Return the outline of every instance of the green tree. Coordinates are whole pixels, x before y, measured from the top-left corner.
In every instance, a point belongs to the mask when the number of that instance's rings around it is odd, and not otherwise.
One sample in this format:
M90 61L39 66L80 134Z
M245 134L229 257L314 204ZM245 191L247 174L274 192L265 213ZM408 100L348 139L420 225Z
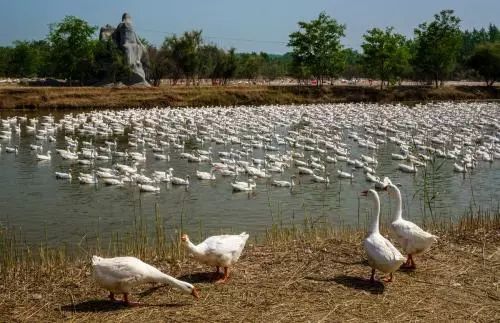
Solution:
M393 32L393 28L391 27L385 30L374 28L368 31L364 36L364 43L361 45L363 49L363 64L367 73L374 75L380 79L380 88L382 89L385 81L392 82L396 79L401 78L409 63L409 50L406 44L406 40L404 36Z
M252 53L242 53L238 55L238 66L237 75L238 77L253 80L257 79L258 77L262 75L262 68L264 64L264 58L253 51Z
M168 58L165 50L159 49L151 45L147 47L149 59L149 63L146 70L146 76L148 81L154 86L160 86L162 79L168 75Z
M345 64L342 75L347 79L356 81L364 75L363 70L363 58L361 54L357 51L347 47L344 51L344 56Z
M199 74L201 78L205 78L211 79L213 83L218 79L221 78L221 69L224 54L225 54L223 50L212 44L201 46L199 53L200 59L201 64L200 65Z
M473 55L469 59L467 63L469 67L470 67L477 71L483 78L488 86L492 86L494 83L500 79L500 42L496 42L494 43L484 43L477 46Z
M10 47L4 46L6 47L0 47L0 76L5 77L10 76L9 73L8 68L10 64L10 60L12 56L11 51L12 53L12 48Z
M36 76L39 64L38 56L36 51L31 46L30 42L24 41L16 41L13 48L11 52L11 56L9 62L8 70L10 75L16 77L32 77Z
M490 24L487 29L483 27L484 28L479 29L465 30L462 35L462 44L459 55L457 67L457 71L455 71L455 75L460 78L470 79L474 77L468 62L470 58L474 53L477 46L481 44L499 42L500 40L500 30L494 24Z
M98 27L91 26L85 21L79 18L72 16L66 16L61 22L51 25L48 37L51 47L50 59L54 66L54 70L55 74L68 79L71 86L73 80L79 79L82 84L91 73L93 56L93 44L92 37L95 33Z
M49 48L45 41L15 41L12 47L3 47L0 51L0 75L16 77L32 77L49 75L48 61L47 58Z
M235 75L237 68L237 58L235 52L235 48L231 48L224 56L224 58L222 68L222 76L223 84L226 85L229 79L233 78Z
M263 65L261 70L262 76L269 82L281 77L287 76L289 60L288 62L288 56L282 55L275 55L262 52L261 51L260 55L263 59Z
M453 10L444 10L434 16L434 21L428 23L426 22L419 25L415 30L415 50L414 65L425 75L434 80L436 88L439 86L439 82L443 82L444 78L452 72L456 63L462 40L462 34L459 28L460 19L453 15Z
M293 58L295 67L301 74L306 75L309 73L320 81L318 85L323 83L325 77L334 77L340 72L342 65L342 46L339 41L344 35L345 25L340 24L324 12L321 12L317 19L307 22L302 21L298 23L300 30L289 35L289 41L288 46L292 47Z
M91 74L96 80L115 83L121 79L127 79L130 73L130 67L127 63L125 55L118 47L113 40L110 39L106 41L102 40L96 40L93 46L93 66Z
M174 80L174 84L183 75L186 79L186 85L188 85L190 80L194 83L200 67L200 56L199 54L202 43L202 30L198 31L185 32L181 37L177 37L176 35L166 38L163 44L162 49L167 58L166 69L170 75Z

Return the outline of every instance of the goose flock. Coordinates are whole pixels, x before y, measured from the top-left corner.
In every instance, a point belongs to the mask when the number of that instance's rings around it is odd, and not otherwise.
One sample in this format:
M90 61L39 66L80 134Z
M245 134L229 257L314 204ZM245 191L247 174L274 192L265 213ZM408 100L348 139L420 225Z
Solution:
M52 114L40 117L13 116L0 120L0 153L19 154L21 140L30 140L29 149L33 151L33 158L41 163L58 163L62 169L54 174L54 178L71 180L75 178L82 184L127 185L136 187L142 192L161 192L163 182L189 187L191 180L210 181L220 177L229 177L228 187L234 191L254 191L260 182L293 189L295 185L294 178L301 177L300 183L312 182L329 184L335 179L364 179L380 189L385 187L384 174L377 174L378 150L391 143L395 150L391 154L395 171L415 174L434 159L449 160L455 173L466 173L484 163L492 163L500 158L500 115L497 103L440 103L414 106L361 104L329 104L309 106L274 106L225 108L211 107L174 109L162 108L148 109L108 110L66 114L56 121ZM170 166L171 158L200 165L194 174L179 173ZM146 169L146 160L154 159L163 163L154 163L162 169ZM20 137L25 130L26 136Z
M0 154L18 155L23 149L30 149L34 162L56 164L59 169L54 174L54 180L70 181L76 178L81 185L112 185L147 193L161 193L167 185L181 186L188 190L194 181L213 181L222 177L229 192L254 192L259 184L292 190L298 185L322 183L327 187L334 181L366 181L371 187L364 194L373 202L375 215L364 245L374 280L375 269L391 275L400 267L415 268L414 256L428 250L438 237L424 231L415 224L402 218L402 200L400 191L389 178L391 174L378 174L378 154L382 148L391 150L392 169L404 176L414 176L437 159L452 165L450 176L456 173L466 174L480 167L498 167L495 161L500 159L500 109L497 103L425 103L412 106L356 103L285 106L265 106L129 109L67 113L57 118L51 115L37 117L11 116L0 119ZM117 293L124 294L125 304L134 305L127 298L133 285L150 282L164 282L196 297L199 291L192 285L169 276L134 257L103 258L94 256L92 262L97 283L109 291L112 301ZM245 232L239 235L214 236L197 245L193 244L187 235L182 235L182 242L197 261L216 268L216 277L222 267L225 272L218 282L227 282L230 267L237 262L249 237ZM391 242L379 233L380 200L378 192L387 192L389 198L395 199L398 207L390 227L407 257L403 256ZM193 173L174 169L172 161L190 163L197 166Z

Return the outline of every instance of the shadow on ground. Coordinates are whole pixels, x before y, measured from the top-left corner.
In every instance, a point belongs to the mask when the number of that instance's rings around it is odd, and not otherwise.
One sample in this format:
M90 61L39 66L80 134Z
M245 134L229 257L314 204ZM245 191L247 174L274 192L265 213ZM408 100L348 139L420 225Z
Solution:
M380 281L376 281L372 282L368 279L353 276L341 275L333 278L332 281L350 288L367 291L373 294L381 294L384 292L385 288L384 284Z
M65 305L60 308L64 311L77 312L109 312L123 309L127 308L124 303L120 302L115 302L108 300L90 300L75 304Z
M203 283L213 283L215 278L214 272L200 272L198 273L194 273L185 275L177 278L177 279L188 282L192 284ZM219 274L220 277L223 274Z
M326 278L310 276L305 277L305 279L322 282L334 282L345 286L353 289L362 290L369 292L373 294L382 294L385 288L383 283L377 281L371 282L370 280L353 276L341 275L331 278Z
M119 301L97 300L88 300L80 303L62 306L61 308L63 311L74 312L109 312L127 309L130 308L123 303ZM187 303L172 303L154 304L140 303L139 307L168 307L173 308L188 305Z

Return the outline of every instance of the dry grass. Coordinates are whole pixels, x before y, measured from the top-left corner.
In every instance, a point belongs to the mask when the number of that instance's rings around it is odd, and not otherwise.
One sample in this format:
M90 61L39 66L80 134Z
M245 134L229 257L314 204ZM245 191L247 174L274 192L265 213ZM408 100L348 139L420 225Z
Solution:
M437 89L421 86L406 86L390 88L382 91L374 87L350 86L303 87L293 86L248 86L239 86L216 87L210 86L189 87L183 86L164 86L157 88L145 88L129 87L123 88L77 87L0 87L0 108L52 109L57 108L126 108L164 106L199 106L216 105L229 106L238 105L289 104L294 103L299 104L345 102L384 102L407 101L444 100L471 100L500 99L500 91L496 88L488 88L480 86L448 86Z
M362 232L329 233L329 237L313 234L294 239L267 240L262 246L249 244L226 285L214 285L209 281L207 272L213 269L198 265L188 258L172 264L154 259L147 260L166 272L196 284L201 290L201 299L197 301L165 286L142 286L133 293L132 298L145 304L137 308L127 308L108 302L105 291L98 288L92 279L88 261L77 261L53 267L41 268L32 272L19 269L16 273L0 283L0 321L102 321L237 322L292 322L379 321L459 321L498 322L500 318L500 227L496 225L487 230L475 228L467 232L461 230L450 233L440 232L441 239L428 253L417 258L418 269L413 272L397 272L393 283L368 283L370 270L366 263L361 245Z

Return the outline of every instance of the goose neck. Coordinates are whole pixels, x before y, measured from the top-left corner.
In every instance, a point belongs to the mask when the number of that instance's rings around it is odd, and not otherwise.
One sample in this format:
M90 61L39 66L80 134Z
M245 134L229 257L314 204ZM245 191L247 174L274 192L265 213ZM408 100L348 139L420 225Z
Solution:
M369 233L379 233L380 204L380 200L377 194L372 194L372 201L374 204L375 216L371 224L369 231Z
M396 189L395 191L396 205L396 210L393 217L393 222L402 218L402 200L401 193L399 189Z

